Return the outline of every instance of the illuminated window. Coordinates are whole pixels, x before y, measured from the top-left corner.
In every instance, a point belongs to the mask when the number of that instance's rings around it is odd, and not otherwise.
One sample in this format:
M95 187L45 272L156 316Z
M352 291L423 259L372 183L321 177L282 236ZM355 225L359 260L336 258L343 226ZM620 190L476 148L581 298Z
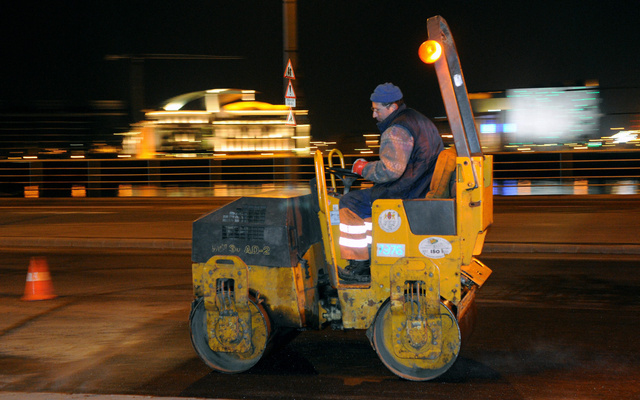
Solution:
M517 131L517 127L515 123L507 123L503 124L503 132L508 133L514 133Z
M481 124L480 129L481 133L485 134L496 133L496 124Z

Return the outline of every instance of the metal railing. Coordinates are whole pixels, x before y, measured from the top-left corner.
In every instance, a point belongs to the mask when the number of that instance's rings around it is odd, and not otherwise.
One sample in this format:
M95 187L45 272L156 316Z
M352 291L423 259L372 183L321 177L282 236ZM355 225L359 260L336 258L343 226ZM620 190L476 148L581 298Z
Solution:
M640 150L631 149L626 150L600 151L602 150L565 152L499 153L494 153L494 193L498 195L519 194L634 194L640 192ZM514 188L520 189L514 192Z
M0 160L0 193L5 196L58 197L175 196L214 196L223 193L241 193L268 188L305 187L315 176L313 157L271 158L162 158L146 160L136 159ZM560 194L619 194L640 192L640 150L610 151L511 153L494 153L494 191L495 195ZM345 155L347 165L361 155Z

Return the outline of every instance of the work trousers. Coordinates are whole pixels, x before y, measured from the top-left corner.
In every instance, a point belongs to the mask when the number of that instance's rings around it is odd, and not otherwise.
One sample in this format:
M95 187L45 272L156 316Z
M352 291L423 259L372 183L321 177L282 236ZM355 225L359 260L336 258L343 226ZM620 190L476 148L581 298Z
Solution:
M371 188L347 193L340 200L339 206L340 224L340 232L339 245L342 258L348 260L368 260L370 257L369 249L372 243L372 207Z

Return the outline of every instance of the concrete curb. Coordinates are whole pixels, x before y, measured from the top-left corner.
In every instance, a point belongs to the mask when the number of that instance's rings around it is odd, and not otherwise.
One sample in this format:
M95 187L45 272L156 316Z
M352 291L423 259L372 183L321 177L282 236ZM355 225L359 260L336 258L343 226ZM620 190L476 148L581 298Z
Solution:
M0 239L0 247L48 247L71 248L107 248L130 249L191 249L191 239L175 239L123 238L52 238L30 237L5 237Z
M119 395L97 394L77 394L55 393L32 393L10 392L4 392L0 391L0 397L4 400L204 400L203 398L187 397L163 397L139 395Z
M191 239L161 239L139 238L53 238L31 237L0 237L0 247L14 248L18 247L81 248L143 249L178 250L191 250ZM575 254L607 254L640 255L640 245L626 244L573 244L539 243L505 243L489 242L484 244L483 253L547 253L552 254L556 253Z
M543 243L485 243L483 249L483 253L554 253L577 254L624 254L635 255L640 254L640 245L626 245L610 244L606 245L592 244L565 244Z

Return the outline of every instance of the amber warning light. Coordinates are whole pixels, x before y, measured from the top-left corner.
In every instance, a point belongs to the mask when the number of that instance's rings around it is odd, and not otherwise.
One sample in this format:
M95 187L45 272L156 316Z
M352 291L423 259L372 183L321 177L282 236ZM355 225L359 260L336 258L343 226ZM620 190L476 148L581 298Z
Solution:
M419 48L418 54L420 58L424 63L431 64L437 61L440 57L442 53L442 49L440 44L434 40L428 40L423 42Z

